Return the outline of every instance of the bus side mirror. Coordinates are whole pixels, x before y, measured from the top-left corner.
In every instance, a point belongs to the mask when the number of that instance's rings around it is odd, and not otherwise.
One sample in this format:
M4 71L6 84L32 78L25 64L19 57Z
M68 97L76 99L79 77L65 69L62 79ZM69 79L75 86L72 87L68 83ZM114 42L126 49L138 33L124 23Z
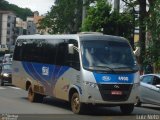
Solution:
M69 54L74 54L74 45L72 44L68 44L68 50Z
M133 51L135 55L136 56L140 56L140 47L135 47L137 48Z

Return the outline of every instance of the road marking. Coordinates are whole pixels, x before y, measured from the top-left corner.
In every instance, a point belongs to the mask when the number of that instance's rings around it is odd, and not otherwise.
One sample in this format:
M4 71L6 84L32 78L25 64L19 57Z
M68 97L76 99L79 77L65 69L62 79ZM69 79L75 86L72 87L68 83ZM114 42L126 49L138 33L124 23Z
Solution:
M14 87L10 86L10 88L16 89L20 89L22 88Z
M10 86L9 86L5 87L7 86L3 87L0 86L0 90L3 90L9 88L16 89L17 90L21 89L21 88Z
M1 91L2 89L6 89L7 88L1 87L0 86Z

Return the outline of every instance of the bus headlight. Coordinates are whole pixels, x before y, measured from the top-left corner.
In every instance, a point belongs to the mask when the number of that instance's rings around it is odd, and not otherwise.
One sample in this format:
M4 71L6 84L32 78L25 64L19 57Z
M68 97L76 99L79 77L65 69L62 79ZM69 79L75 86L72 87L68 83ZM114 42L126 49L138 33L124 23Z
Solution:
M86 81L84 81L84 85L94 88L98 89L98 85L95 83L90 82Z
M3 73L4 78L5 77L9 77L9 74L7 73Z

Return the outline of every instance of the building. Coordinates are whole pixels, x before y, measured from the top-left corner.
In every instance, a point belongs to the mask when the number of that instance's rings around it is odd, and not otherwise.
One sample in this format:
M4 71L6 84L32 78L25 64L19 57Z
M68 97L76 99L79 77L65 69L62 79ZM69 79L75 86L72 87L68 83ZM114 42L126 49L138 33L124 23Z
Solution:
M0 11L0 52L3 51L3 52L7 50L12 51L12 48L14 48L15 41L18 36L21 35L30 35L42 33L42 30L39 30L37 29L39 25L39 20L40 20L45 17L43 16L39 16L38 10L34 12L34 16L29 17L28 16L26 21L24 21L20 18L16 17L16 15L11 11ZM43 32L44 33L45 29Z
M26 20L27 24L27 35L31 35L36 34L36 24L34 22L34 18L32 17L27 17L27 22Z
M26 21L24 21L20 18L17 17L16 20L16 34L17 36L22 35L26 35L27 33L26 34L27 29L27 25Z
M41 30L38 29L39 23L40 20L44 18L44 16L39 16L39 12L37 10L36 12L35 10L34 15L33 17L27 17L27 22L26 20L27 24L27 34L29 35L34 34L36 34L39 33L37 34L41 33Z
M45 17L43 16L39 16L39 12L37 11L34 12L34 18L33 16L34 22L35 23L37 30L36 28L36 33L42 33L43 32L44 34L44 30L38 29L39 25L39 21Z
M14 45L16 37L15 36L15 28L16 20L16 16L13 12L9 11L0 11L0 44L2 47L0 48L8 47L8 50L10 50L11 46ZM0 49L2 51L7 49Z

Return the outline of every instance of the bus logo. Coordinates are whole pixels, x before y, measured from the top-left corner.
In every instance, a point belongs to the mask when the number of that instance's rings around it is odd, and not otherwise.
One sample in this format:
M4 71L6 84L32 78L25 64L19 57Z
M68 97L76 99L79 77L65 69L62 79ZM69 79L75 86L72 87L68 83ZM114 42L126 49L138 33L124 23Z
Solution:
M128 77L120 76L119 75L118 80L123 81L128 81L129 80Z
M114 88L119 89L120 88L119 85L114 85Z
M49 75L49 67L42 67L42 75Z
M110 81L111 79L111 77L109 76L103 76L102 79L104 81Z

